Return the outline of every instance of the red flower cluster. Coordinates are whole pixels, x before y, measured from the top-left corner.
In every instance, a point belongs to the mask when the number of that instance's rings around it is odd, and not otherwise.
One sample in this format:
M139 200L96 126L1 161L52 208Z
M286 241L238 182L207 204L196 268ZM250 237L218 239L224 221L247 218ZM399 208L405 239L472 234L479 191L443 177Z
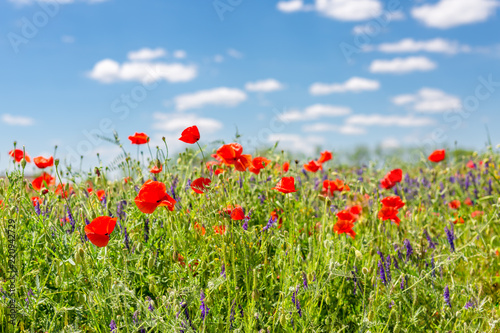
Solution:
M395 223L399 226L400 220L397 214L399 213L399 209L402 208L405 204L399 196L390 196L392 197L387 197L381 200L382 205L383 205L381 209L378 214L379 219L383 221L390 220Z
M401 169L394 169L385 175L383 179L382 179L380 183L382 188L386 189L390 189L394 187L397 183L401 182L403 173Z
M345 233L352 237L354 239L356 234L352 229L354 225L354 224L358 217L352 213L351 213L350 209L346 209L341 211L336 214L337 218L337 222L335 224L333 228L333 231L340 235L340 234Z
M303 165L304 169L310 172L317 172L318 170L322 170L322 164L332 159L333 158L332 153L328 151L323 151L325 152L322 152L320 157L317 161L313 160L310 161L306 164Z
M334 192L350 191L350 189L348 185L344 183L345 182L339 179L335 179L337 180L326 180L323 182L323 186L321 194L324 196L334 196Z

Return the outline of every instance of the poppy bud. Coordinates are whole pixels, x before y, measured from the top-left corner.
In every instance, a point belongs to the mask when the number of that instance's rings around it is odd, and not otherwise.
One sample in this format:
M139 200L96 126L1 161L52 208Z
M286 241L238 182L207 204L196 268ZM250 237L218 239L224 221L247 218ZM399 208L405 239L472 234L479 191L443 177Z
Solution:
M80 256L80 252L78 251L76 251L74 257L76 263L79 264L82 262L82 257Z
M287 322L286 319L286 317L283 313L281 316L280 314L279 320L281 325L284 326L285 326Z
M365 267L363 267L362 270L363 275L367 275L369 273L369 269Z
M326 304L329 305L331 303L331 299L329 294L328 293L325 299Z
M149 258L148 263L148 269L152 269L154 265L154 264L155 259L152 254Z
M48 189L43 189L42 192L43 196L44 195L48 193Z
M252 298L254 301L258 301L259 297L259 293L258 290L254 290L252 293Z
M149 286L149 291L152 293L154 293L155 289L155 285L154 283L150 283Z
M399 322L398 321L394 327L393 332L394 333L399 333L401 329Z
M54 163L55 167L58 167L59 165L59 159L55 159Z
M62 282L62 280L60 276L57 276L55 279L55 285L56 287L60 287L60 286Z
M362 253L360 251L356 250L355 251L355 255L358 260L361 260L362 258Z

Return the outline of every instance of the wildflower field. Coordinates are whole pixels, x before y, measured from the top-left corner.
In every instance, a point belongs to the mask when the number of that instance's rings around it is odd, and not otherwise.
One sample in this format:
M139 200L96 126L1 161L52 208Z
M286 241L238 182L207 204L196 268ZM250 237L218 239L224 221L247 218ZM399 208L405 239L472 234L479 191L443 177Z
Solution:
M124 142L114 137L124 152L110 165L99 165L83 171L77 166L67 166L55 156L31 158L28 147L11 150L12 164L0 184L1 245L0 250L0 332L389 332L500 332L500 282L499 231L500 155L493 148L466 156L454 155L452 150L428 151L418 162L408 163L394 158L382 167L374 164L353 166L337 164L335 152L325 151L300 162L273 148L252 155L238 142L221 145L212 150L204 146L195 125L185 130L180 137L187 149L179 155L168 156L168 141L164 147L150 147L147 134L137 133ZM34 180L27 180L24 173L35 164L39 168ZM17 314L15 328L10 324L12 303ZM135 156L135 145L145 153ZM15 232L15 242L7 233ZM119 177L111 181L111 173Z

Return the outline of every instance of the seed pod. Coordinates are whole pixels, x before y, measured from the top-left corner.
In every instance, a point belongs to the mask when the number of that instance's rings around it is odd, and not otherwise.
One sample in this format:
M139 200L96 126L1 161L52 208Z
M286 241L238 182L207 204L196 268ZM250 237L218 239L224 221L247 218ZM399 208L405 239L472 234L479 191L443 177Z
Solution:
M283 313L281 316L280 314L279 320L281 325L284 326L286 325L286 317Z
M360 251L356 250L355 251L355 255L358 260L361 260L362 258L362 253Z
M152 254L149 258L148 263L148 269L152 269L153 268L155 259L153 255Z
M74 258L76 263L79 264L82 262L82 256L81 258L80 253L78 249L75 253Z
M57 276L55 279L55 286L58 288L61 286L62 280L60 276Z
M252 293L252 298L255 302L256 301L259 299L259 294L258 290L254 290Z

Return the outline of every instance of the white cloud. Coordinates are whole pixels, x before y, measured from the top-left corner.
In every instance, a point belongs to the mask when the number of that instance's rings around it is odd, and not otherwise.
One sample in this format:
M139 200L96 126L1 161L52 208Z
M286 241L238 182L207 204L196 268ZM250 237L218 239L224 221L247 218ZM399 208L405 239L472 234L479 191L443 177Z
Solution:
M370 35L374 34L377 28L379 28L379 26L378 25L374 26L373 24L363 24L361 25L357 25L353 27L352 32L355 35L361 35L363 34Z
M382 3L378 0L315 0L314 5L303 4L303 0L290 0L288 1L280 1L277 5L277 9L285 13L291 13L301 11L315 11L324 16L341 21L361 21L380 16L382 13Z
M220 63L224 61L224 57L223 56L218 54L219 55L215 55L214 58L214 62L219 63Z
M295 134L278 133L280 134L273 134L269 135L268 140L269 143L273 144L279 141L279 146L285 149L307 153L314 153L316 146L324 144L325 140L323 137L317 136L306 136Z
M409 94L395 96L392 100L393 103L397 105L409 105L413 110L421 112L431 113L435 113L458 109L462 107L461 101L457 96L449 95L440 90L431 88L422 88L415 95Z
M382 5L380 1L376 0L316 0L315 5L316 10L321 14L330 18L343 21L361 21L380 16L382 12Z
M236 58L238 59L243 58L244 54L234 49L231 48L227 50L227 54L231 57Z
M147 48L143 48L141 49L136 51L132 51L128 53L128 59L134 61L146 61L155 59L166 56L167 54L166 50L165 50L161 48L153 49Z
M336 117L343 116L347 115L351 113L351 109L347 107L343 107L330 105L319 104L315 104L306 108L303 112L296 110L291 110L283 113L278 117L281 121L285 122L302 121L313 120L318 119L322 117Z
M72 36L67 35L63 35L61 38L61 41L64 43L69 43L67 44L73 43L75 42L75 38Z
M315 83L310 87L309 91L311 95L325 95L335 93L355 92L368 91L372 91L380 89L380 84L378 81L357 77L353 77L343 83L325 84L327 83Z
M342 134L351 135L358 135L366 133L366 128L358 127L350 125L342 125L342 126L326 123L315 123L310 125L304 125L301 129L305 132L312 132L316 133L323 132L337 132Z
M455 27L462 25L483 22L495 14L496 9L499 5L499 2L495 0L440 0L439 2L432 4L426 4L412 9L411 13L413 17L429 27L444 29Z
M375 73L388 73L401 74L408 73L416 71L429 71L435 69L437 66L437 64L426 57L410 57L406 58L395 58L391 60L382 60L378 59L373 61L370 66L370 72Z
M178 131L179 135L185 128L195 125L198 127L201 133L208 134L214 133L223 128L223 124L219 121L215 119L211 118L204 118L194 114L178 113L169 113L171 114L157 112L153 114L154 123L153 126L154 129L170 132Z
M372 114L370 115L354 115L350 117L346 120L346 125L373 126L387 126L410 127L418 127L432 125L436 122L431 118L419 117L415 117L411 115L407 116L392 116L377 114Z
M246 83L245 88L247 91L262 92L271 92L281 90L284 88L283 84L278 81L274 79L265 79L267 80L263 80L254 82L250 82Z
M176 58L181 59L186 58L187 54L186 51L182 50L175 50L173 53L174 58Z
M150 83L155 81L164 80L170 82L185 82L193 80L198 75L196 65L186 65L178 63L128 62L121 64L111 59L104 59L95 64L94 68L87 75L93 79L105 83L110 83L118 81L136 81L144 83Z
M453 54L471 52L471 47L467 45L461 45L459 42L446 40L447 39L437 38L425 41L417 41L411 38L406 38L394 43L384 43L377 46L370 46L365 49L367 51L372 51L376 50L380 52L389 53L404 53L425 52L440 53Z
M381 143L381 147L385 149L392 149L399 148L400 146L400 141L402 141L398 139L393 137L387 137L389 138L385 138Z
M302 0L291 0L289 1L281 1L277 3L277 9L283 12L288 13L299 11L302 11L304 7L304 4Z
M198 108L211 105L212 106L219 106L234 107L248 99L246 93L238 89L222 87L200 91L193 93L176 96L174 100L177 110L182 111L189 109Z
M33 118L22 116L16 116L9 114L3 114L1 117L2 122L3 122L8 125L15 126L30 126L34 125L35 122Z

